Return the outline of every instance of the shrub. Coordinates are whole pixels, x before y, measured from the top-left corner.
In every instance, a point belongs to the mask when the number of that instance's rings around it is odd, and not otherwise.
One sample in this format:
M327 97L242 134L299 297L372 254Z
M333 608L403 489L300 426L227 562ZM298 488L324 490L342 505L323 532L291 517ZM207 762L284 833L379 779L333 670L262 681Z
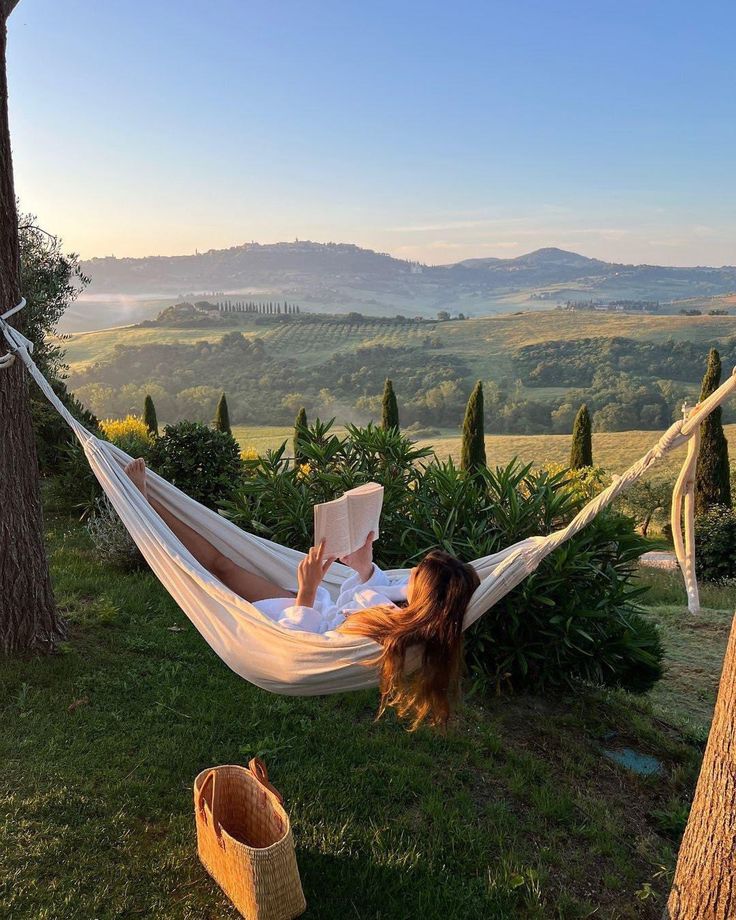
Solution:
M697 576L705 580L716 581L736 578L736 510L721 506L715 506L706 512L697 516L695 522L695 543Z
M96 513L96 506L102 495L102 490L90 467L81 445L74 438L67 443L62 443L58 449L58 458L55 465L56 475L52 483L49 498L51 504L59 509L75 514L84 519ZM108 419L100 421L96 433L134 457L142 456L149 462L154 439L144 422L136 416L128 416L121 420Z
M603 467L587 466L576 469L572 469L556 463L544 464L543 468L551 475L561 475L566 486L576 497L586 502L592 499L607 487L611 481L610 475Z
M98 559L124 571L132 571L145 567L146 563L138 548L107 498L103 496L96 501L94 510L87 523L87 529L94 545Z
M100 428L104 437L134 458L142 456L147 459L155 439L144 421L137 416L129 415L120 420L110 419L100 421Z
M55 476L51 480L48 498L49 505L61 511L73 514L83 520L93 513L97 501L102 495L102 490L90 466L82 447L76 440L59 448L59 460Z
M211 508L215 508L219 502L230 497L234 489L240 482L243 467L238 443L231 434L213 429L199 423L185 421L172 425L166 425L163 436L150 447L150 463L156 471L194 499Z
M284 455L286 446L245 462L246 476L232 499L222 504L226 514L247 530L304 551L313 537L313 504L334 498L345 490L371 480L383 483L385 491L380 538L375 547L377 564L389 568L416 564L432 547L441 547L465 560L477 559L529 536L548 533L568 522L589 495L567 469L534 471L516 461L495 470L482 467L467 475L450 460L441 462L398 432L374 427L350 428L344 438L330 433L330 424L311 427L302 464L293 465ZM475 682L501 689L565 685L580 680L645 690L661 675L662 650L655 627L639 615L635 601L640 591L631 585L637 560L645 546L629 519L607 510L580 534L546 559L536 571L466 633L466 657Z
M478 683L496 689L530 687L539 688L571 685L578 681L622 687L638 693L649 689L661 676L663 651L656 627L639 614L635 601L639 591L631 586L637 560L644 548L642 539L634 532L629 520L613 512L604 511L580 533L543 561L539 568L478 621L468 635L466 645L469 667Z
M69 446L76 443L76 437L59 413L51 406L45 396L34 385L31 392L31 410L36 443L39 470L43 476L59 472L66 458L66 453ZM51 379L50 383L56 394L72 415L94 434L99 434L99 424L96 418L67 388L63 381Z
M313 535L313 504L336 498L346 490L370 481L382 482L385 489L381 528L381 542L377 547L379 565L398 565L403 557L400 547L401 533L406 527L403 504L421 478L416 462L429 455L431 450L416 448L409 439L394 431L387 431L372 425L362 428L348 426L348 435L341 437L330 433L333 422L323 423L318 420L307 428L300 444L300 462L295 463L285 456L286 442L278 449L244 462L245 477L235 495L223 504L224 511L241 526L275 541L302 550L309 549Z

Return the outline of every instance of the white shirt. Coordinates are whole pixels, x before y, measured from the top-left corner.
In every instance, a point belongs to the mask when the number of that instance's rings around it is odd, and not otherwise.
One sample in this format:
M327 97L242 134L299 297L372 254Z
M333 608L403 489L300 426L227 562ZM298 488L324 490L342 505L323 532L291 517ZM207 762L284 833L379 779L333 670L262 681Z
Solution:
M356 572L343 582L337 601L333 601L328 591L322 585L318 588L313 606L296 605L294 597L264 599L255 603L254 607L284 628L294 630L323 634L336 629L344 622L349 614L358 610L379 606L396 606L396 602L405 601L407 594L408 576L393 581L374 564L372 576L363 583Z

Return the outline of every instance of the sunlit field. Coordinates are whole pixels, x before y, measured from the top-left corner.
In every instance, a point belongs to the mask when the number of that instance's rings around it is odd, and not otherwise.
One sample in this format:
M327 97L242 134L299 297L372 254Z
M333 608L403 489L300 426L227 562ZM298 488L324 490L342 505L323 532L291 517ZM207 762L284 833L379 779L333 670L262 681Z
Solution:
M514 457L538 465L549 463L568 463L571 441L569 435L489 435L485 439L488 465L505 465ZM638 459L651 447L655 445L660 435L658 431L594 432L593 439L594 460L597 465L614 472L621 472ZM233 426L233 433L243 448L253 448L259 452L279 447L283 441L287 441L287 454L291 454L292 428L281 426L267 427ZM417 440L421 445L433 447L439 458L451 456L457 461L460 455L461 441L459 432L442 431L440 436ZM686 448L682 447L668 455L657 468L673 472L679 468ZM732 458L736 461L736 424L724 426Z

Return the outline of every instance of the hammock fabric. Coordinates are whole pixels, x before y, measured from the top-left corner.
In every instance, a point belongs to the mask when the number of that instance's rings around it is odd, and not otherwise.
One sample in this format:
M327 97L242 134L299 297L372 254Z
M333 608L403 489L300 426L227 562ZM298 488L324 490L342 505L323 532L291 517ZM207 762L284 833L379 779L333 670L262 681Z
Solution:
M0 369L19 357L41 390L75 433L102 488L152 570L217 655L240 676L266 690L288 695L320 695L369 687L378 683L375 669L365 666L380 650L372 640L335 633L323 635L283 629L218 580L196 560L143 497L123 470L132 458L112 444L90 434L67 410L32 360L32 343L7 323L7 318L23 306L24 302L0 317L0 327L12 350L0 360ZM473 561L481 581L465 614L464 629L470 626L538 567L542 560L581 529L671 450L687 442L688 453L673 496L672 518L676 553L685 578L690 610L699 609L693 550L693 487L700 421L736 390L736 373L685 419L672 425L655 446L580 511L566 527L547 536L530 537L495 554ZM296 590L296 568L304 554L244 531L215 512L199 504L150 470L146 479L151 495L235 562L287 588ZM336 562L328 572L324 584L334 598L349 569ZM685 542L681 536L683 497L685 505ZM389 576L406 574L396 569Z

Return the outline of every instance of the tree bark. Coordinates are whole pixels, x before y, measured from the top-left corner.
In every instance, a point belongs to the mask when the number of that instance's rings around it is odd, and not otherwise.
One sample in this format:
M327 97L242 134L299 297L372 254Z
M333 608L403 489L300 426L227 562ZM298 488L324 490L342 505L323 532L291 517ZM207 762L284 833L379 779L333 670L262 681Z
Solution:
M45 549L35 442L31 418L27 376L23 364L18 359L10 368L0 369L0 652L50 651L63 634L63 628L55 606ZM20 301L19 278L19 244L8 115L6 56L7 35L5 18L15 4L12 0L1 0L0 5L0 197L0 314ZM22 311L9 321L21 329ZM0 355L5 353L5 338L0 334Z
M680 849L673 885L665 915L666 920L732 920L736 915L736 619L735 615L726 652L712 724L688 822Z

